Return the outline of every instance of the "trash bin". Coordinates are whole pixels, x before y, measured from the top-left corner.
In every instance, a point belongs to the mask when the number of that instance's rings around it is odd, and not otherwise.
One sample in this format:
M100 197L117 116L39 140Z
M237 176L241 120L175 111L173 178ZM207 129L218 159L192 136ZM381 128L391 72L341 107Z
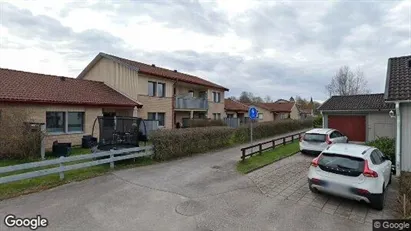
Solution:
M56 140L54 143L53 141L52 151L54 156L59 157L63 156L66 157L68 156L71 150L71 143L58 143Z
M90 135L84 135L82 139L82 148L91 148L97 145L97 138Z

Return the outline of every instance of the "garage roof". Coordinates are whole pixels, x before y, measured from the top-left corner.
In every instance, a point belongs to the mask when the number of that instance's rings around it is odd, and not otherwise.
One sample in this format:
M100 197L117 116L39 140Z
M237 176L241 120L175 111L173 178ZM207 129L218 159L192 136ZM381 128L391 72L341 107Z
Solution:
M369 111L392 110L396 105L392 104L385 103L384 98L384 93L380 94L365 94L361 95L339 96L333 96L330 98L319 107L318 110L323 111Z

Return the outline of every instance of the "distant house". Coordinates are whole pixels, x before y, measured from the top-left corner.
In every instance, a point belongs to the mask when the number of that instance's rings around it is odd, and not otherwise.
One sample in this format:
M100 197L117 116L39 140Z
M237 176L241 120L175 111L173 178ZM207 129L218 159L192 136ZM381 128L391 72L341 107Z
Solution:
M133 116L133 111L137 108L141 108L142 104L125 96L101 82L49 75L0 68L0 86L2 86L0 92L0 112L4 112L15 109L27 111L30 117L27 122L42 123L46 124L46 132L45 143L46 149L50 149L53 141L57 140L60 142L70 142L74 145L80 145L82 136L85 135L91 135L94 122L98 116L114 113L120 116ZM99 133L99 126L95 126L94 136L98 137Z
M396 166L403 171L411 172L411 55L391 58L388 61L387 69L386 84L384 96L385 102L389 103L393 108L393 112L395 112L396 130L396 151L397 161Z
M248 107L247 105L235 100L231 99L225 99L224 103L224 107L227 118L238 118L243 119L246 117L248 117Z

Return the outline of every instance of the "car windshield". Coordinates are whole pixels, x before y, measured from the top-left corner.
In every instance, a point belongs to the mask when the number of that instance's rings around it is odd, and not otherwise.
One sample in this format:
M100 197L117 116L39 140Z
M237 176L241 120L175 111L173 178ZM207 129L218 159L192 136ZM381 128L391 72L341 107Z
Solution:
M326 135L324 134L310 133L306 133L304 136L304 141L313 142L325 142L326 140Z
M364 161L363 159L344 155L327 153L323 153L320 158L319 161L319 166L320 166L322 170L336 173L345 175L356 176L360 175L363 171L364 167Z

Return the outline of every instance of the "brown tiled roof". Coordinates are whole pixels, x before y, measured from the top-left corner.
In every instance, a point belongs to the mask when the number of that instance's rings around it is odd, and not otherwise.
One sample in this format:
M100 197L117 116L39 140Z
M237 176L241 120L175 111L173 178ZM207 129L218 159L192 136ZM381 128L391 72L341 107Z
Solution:
M385 94L385 99L389 101L404 100L411 100L411 55L409 56L395 57L388 60L387 74Z
M240 102L230 99L225 99L225 110L230 111L238 111L247 112L248 110L248 106Z
M152 75L178 81L210 87L223 90L228 91L229 89L196 76L191 75L168 69L146 64L139 62L123 58L108 54L100 52L92 62L90 66L86 67L86 68L77 78L82 78L91 66L95 65L93 63L97 61L101 58L104 57L125 65L141 73Z
M293 102L289 103L263 103L257 104L260 106L270 111L275 112L291 112L291 110L295 103Z
M142 106L142 105L130 99L104 84L103 82L84 80L66 77L41 74L0 68L0 102L16 102L37 103L60 104L92 105L101 106L116 106L127 107Z
M394 104L385 103L384 98L384 94L383 93L379 94L366 94L362 95L340 96L333 96L323 103L317 110L324 111L370 111L389 110L394 108Z

